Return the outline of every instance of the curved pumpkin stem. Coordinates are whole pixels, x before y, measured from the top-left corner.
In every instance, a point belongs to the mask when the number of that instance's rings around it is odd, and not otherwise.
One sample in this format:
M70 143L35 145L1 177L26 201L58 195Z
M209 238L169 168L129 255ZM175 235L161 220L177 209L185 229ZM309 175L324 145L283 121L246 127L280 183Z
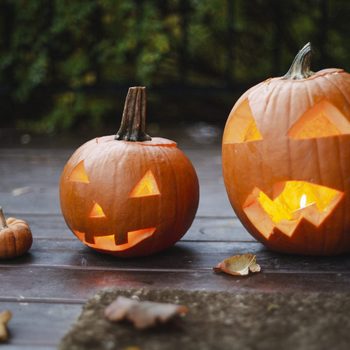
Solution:
M115 137L116 140L135 141L144 141L151 140L151 138L145 131L146 109L146 87L130 87L125 101L124 109L120 128Z
M3 211L2 207L0 207L0 229L6 228L8 227Z
M315 73L310 70L311 60L312 47L310 42L308 42L298 53L294 59L292 64L288 71L283 77L282 79L292 79L294 80L305 79L313 75Z

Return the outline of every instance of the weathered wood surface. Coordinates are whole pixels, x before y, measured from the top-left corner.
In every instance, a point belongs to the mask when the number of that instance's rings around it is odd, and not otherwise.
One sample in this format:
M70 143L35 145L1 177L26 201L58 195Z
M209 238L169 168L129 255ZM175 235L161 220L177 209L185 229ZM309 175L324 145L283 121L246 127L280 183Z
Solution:
M225 257L237 254L252 253L257 255L265 274L280 272L321 273L325 272L332 273L343 273L350 272L350 256L346 255L334 257L303 257L273 253L264 248L260 243L252 242L233 242L180 241L173 247L164 252L144 258L120 259L96 252L89 248L84 246L76 239L51 240L38 238L34 243L30 253L16 259L7 261L0 261L0 268L31 267L42 267L73 269L118 271L123 270L172 271L180 271L185 272L190 270L199 271L211 271L213 266Z
M66 161L67 161L73 150L41 150L43 149L25 151L8 149L10 150L2 149L0 152L0 172L1 176L0 189L0 199L6 203L7 211L18 213L45 214L56 214L60 213L58 197L58 186L60 174ZM197 212L198 216L232 217L232 210L223 187L223 180L221 175L220 148L216 146L212 149L207 147L200 149L192 149L185 151L189 158L194 162L201 184L201 199L199 208ZM19 189L23 189L23 195L14 195Z
M13 318L11 321L11 345L2 346L0 347L9 350L17 349L34 350L43 350L56 348L60 338L69 330L71 319L76 317L79 313L81 308L79 304L51 303L40 303L26 302L22 301L20 302L2 302L1 307L5 306L13 311Z
M11 261L0 261L0 310L8 308L14 312L14 318L10 324L12 336L9 344L2 347L6 350L31 349L47 350L56 348L58 342L77 316L85 300L102 288L170 288L192 290L210 290L236 292L287 292L329 292L344 293L350 291L350 255L328 258L295 257L270 252L248 234L235 217L227 199L221 175L220 148L212 146L186 150L197 170L201 186L201 198L198 214L190 230L178 244L167 251L150 257L124 260L97 253L82 245L67 228L60 213L58 195L58 183L61 170L72 149L26 149L0 149L0 203L8 215L20 217L30 222L34 237L34 244L29 254ZM213 273L212 267L225 257L246 252L255 253L263 269L262 273L246 278L235 278Z

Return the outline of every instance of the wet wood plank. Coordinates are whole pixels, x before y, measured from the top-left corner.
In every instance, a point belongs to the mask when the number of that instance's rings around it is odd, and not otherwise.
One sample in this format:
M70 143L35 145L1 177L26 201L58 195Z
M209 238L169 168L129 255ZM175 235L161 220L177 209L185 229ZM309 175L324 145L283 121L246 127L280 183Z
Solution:
M317 273L281 272L256 274L248 278L243 277L237 278L215 273L209 270L165 271L149 270L121 271L77 269L44 267L31 268L25 267L8 267L0 267L0 296L13 301L37 297L44 298L48 301L52 298L62 298L80 301L91 296L99 290L105 288L155 288L160 289L169 288L176 289L238 292L252 292L256 291L272 293L277 292L316 292L321 290L325 292L349 292L350 272L338 273Z
M0 310L8 309L12 311L13 317L9 324L9 329L11 333L10 341L6 344L1 344L1 349L8 350L15 350L19 349L32 350L41 350L56 349L58 343L61 338L68 330L81 311L81 304L60 304L20 302L4 302L0 301Z
M345 255L333 257L306 257L280 254L269 251L262 244L253 242L199 242L183 241L179 242L173 247L164 252L148 257L128 259L122 259L96 252L88 247L84 247L81 242L76 239L63 240L43 239L38 239L34 242L31 253L13 260L0 261L0 267L27 267L31 269L39 267L71 268L85 270L109 270L113 271L128 270L143 270L176 271L199 270L211 270L218 262L231 255L250 253L256 254L259 263L263 269L264 273L271 273L280 272L319 273L326 272L335 274L350 271L350 255Z
M27 213L44 214L60 214L58 188L59 179L65 163L74 150L70 149L62 150L43 149L31 150L1 149L0 154L0 173L2 177L0 184L0 200L7 205L5 210L19 214ZM233 211L226 196L221 170L220 146L212 147L206 146L200 149L188 149L184 150L193 163L197 171L201 187L201 197L198 212L198 216L223 217L234 217Z
M6 344L2 344L2 345L1 349L4 350L57 350L57 344L53 345L40 345L36 344L32 345L30 344L12 345Z
M238 242L245 241L256 241L244 228L237 218L223 218L201 217L197 216L189 230L183 238L186 241L234 241ZM62 216L58 214L54 215L31 214L25 213L27 214L20 214L20 217L29 223L35 238L70 239L76 238L68 228ZM17 212L6 212L7 216L18 216Z

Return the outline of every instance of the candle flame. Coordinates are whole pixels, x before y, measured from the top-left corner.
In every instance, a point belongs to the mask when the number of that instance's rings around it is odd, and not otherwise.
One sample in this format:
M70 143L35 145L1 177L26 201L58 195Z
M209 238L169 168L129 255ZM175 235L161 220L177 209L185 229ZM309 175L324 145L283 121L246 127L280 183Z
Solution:
M305 208L306 204L307 204L307 198L305 194L303 194L300 199L300 208Z

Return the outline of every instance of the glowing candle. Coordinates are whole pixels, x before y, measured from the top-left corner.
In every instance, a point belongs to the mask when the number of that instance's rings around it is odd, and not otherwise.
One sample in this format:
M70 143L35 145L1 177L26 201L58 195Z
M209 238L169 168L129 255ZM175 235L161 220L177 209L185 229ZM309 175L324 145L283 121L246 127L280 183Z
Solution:
M306 194L303 194L300 199L300 209L305 208L307 203L307 199Z

